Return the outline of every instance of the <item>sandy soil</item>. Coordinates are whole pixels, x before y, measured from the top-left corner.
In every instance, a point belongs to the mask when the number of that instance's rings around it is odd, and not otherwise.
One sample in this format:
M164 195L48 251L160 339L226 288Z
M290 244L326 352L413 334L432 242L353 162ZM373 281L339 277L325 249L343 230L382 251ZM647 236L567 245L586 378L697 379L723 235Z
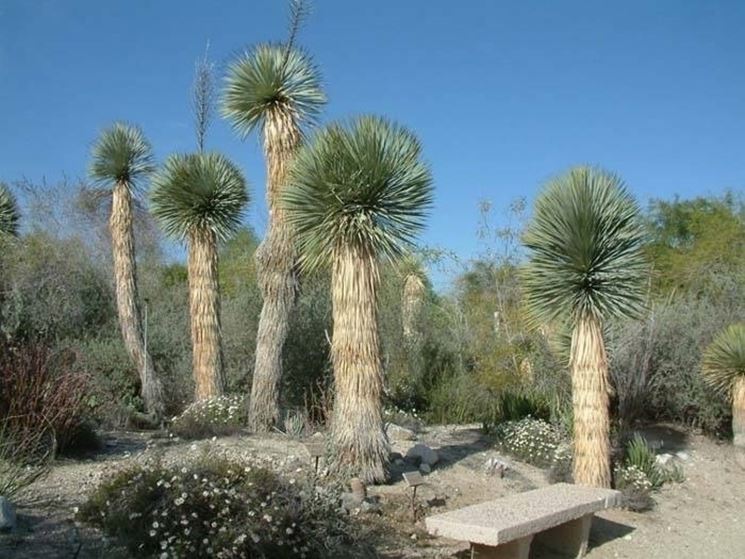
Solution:
M646 432L648 440L660 442L660 452L683 453L677 460L686 475L686 482L666 486L654 496L658 506L644 514L616 509L597 515L592 530L588 559L633 558L720 559L745 557L745 460L731 446L669 427L657 427ZM92 459L59 462L48 478L37 484L19 508L20 530L15 534L0 536L0 558L7 559L127 557L96 531L73 522L73 511L102 477L128 461L158 452L167 460L179 460L185 453L218 448L237 455L264 455L282 460L289 466L303 465L309 468L309 460L301 442L278 435L265 437L229 437L197 443L177 442L143 433L106 433L107 447ZM380 496L384 516L370 518L370 522L386 533L386 542L378 547L381 557L394 559L469 557L467 544L429 537L424 530L422 518L427 515L547 485L545 471L499 455L475 426L440 426L426 429L415 441L393 442L394 450L403 453L416 442L423 442L438 450L441 459L418 492L417 521L413 523L410 505L410 491L400 477L402 468L395 471L392 484L370 488L370 494ZM484 463L495 455L512 466L504 478L486 475ZM549 555L538 555L537 559L549 559Z

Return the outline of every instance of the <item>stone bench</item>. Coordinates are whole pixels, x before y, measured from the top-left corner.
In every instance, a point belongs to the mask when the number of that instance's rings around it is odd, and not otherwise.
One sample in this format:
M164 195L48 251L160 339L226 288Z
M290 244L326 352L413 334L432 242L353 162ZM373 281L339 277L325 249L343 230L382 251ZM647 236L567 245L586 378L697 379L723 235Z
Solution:
M531 545L535 541L541 545L571 557L582 557L585 553L594 512L620 505L621 495L619 491L561 483L444 513L428 517L425 522L429 534L471 542L472 558L487 559L528 559Z

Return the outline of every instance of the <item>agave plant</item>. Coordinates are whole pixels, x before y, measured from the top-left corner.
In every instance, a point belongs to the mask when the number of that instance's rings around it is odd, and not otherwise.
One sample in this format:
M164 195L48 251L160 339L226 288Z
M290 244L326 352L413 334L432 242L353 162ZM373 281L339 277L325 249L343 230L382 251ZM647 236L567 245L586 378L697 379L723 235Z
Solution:
M529 251L529 261L522 274L526 306L536 326L565 322L572 328L570 356L574 417L574 478L577 483L602 487L610 487L609 398L608 362L603 335L603 322L612 317L636 316L643 306L645 264L642 254L643 233L637 204L618 176L594 168L577 167L549 182L535 203L534 216L524 235L524 243Z
M15 236L18 234L19 213L17 202L13 194L5 183L0 182L0 235Z
M243 211L248 201L245 179L239 169L222 155L215 153L199 153L187 155L171 155L154 178L150 197L152 212L166 234L174 239L185 240L188 246L188 272L195 400L204 400L222 395L224 391L224 377L221 335L217 242L228 238L239 226Z
M732 424L735 446L745 447L745 324L733 324L720 333L704 351L702 365L702 371L705 382L718 392L731 398L733 419Z
M279 419L279 390L282 373L282 351L287 335L290 313L293 307L297 286L295 267L296 257L290 231L278 200L285 187L285 178L292 159L301 141L303 127L312 124L326 101L319 72L308 55L290 45L261 44L240 57L229 66L222 103L222 115L232 122L234 128L242 138L257 130L262 135L267 169L267 185L266 192L269 215L267 234L255 254L259 284L263 297L263 305L259 321L253 381L250 402L249 422L254 430L263 431L270 429Z
M115 123L100 135L93 147L90 175L97 183L110 192L112 201L109 225L112 243L112 252L118 317L125 346L140 375L142 397L147 411L155 416L156 421L162 419L164 411L162 388L154 368L152 360L145 346L138 292L134 232L134 211L135 197L139 194L141 183L155 170L151 145L138 127L122 123Z
M380 118L367 116L358 118L347 125L333 123L317 134L313 142L299 150L283 200L289 224L294 228L301 266L308 270L330 265L332 272L333 334L331 350L336 392L331 425L331 437L336 450L336 468L353 471L367 482L385 480L388 457L388 446L383 427L381 398L383 381L377 320L378 312L379 264L381 259L397 259L409 248L422 227L432 200L431 173L422 161L419 141L410 131Z

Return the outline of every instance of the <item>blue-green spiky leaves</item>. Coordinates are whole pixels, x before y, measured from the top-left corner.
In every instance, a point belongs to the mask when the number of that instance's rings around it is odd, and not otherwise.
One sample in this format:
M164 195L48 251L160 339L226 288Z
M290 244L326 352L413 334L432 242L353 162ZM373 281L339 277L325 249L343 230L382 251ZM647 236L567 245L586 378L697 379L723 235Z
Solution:
M225 239L239 227L245 207L248 202L247 184L240 170L223 155L216 153L200 153L187 155L177 154L168 157L162 169L154 176L150 198L152 212L167 235L179 239L185 239L191 231L213 231L219 239Z
M6 184L0 182L0 236L18 236L19 217L20 213L18 207L15 197Z
M416 136L404 128L377 117L363 116L346 125L337 123L325 127L299 151L295 159L282 200L289 222L294 229L302 265L309 269L328 264L340 247L357 247L376 257L395 258L412 246L416 235L420 232L432 203L432 177L429 168L421 159L421 146Z
M89 173L92 179L101 185L109 188L116 184L123 184L134 191L139 185L140 181L146 178L155 169L152 147L139 127L120 122L118 122L103 131L93 146Z
M741 378L745 378L745 324L733 324L720 333L704 351L702 363L702 369L703 377L707 384L722 394L729 394L735 381Z
M643 232L638 206L619 177L599 169L581 166L575 168L549 182L536 201L533 218L524 236L524 243L529 251L529 261L523 270L523 283L528 311L535 324L545 324L560 319L572 321L591 316L600 319L615 316L635 316L643 306L646 265L642 254Z
M260 44L241 56L229 66L221 106L221 115L230 121L235 129L243 138L263 124L268 115L275 111L291 115L299 125L303 122L313 123L326 102L326 97L323 91L320 73L310 57L302 51L294 48L288 51L284 45Z

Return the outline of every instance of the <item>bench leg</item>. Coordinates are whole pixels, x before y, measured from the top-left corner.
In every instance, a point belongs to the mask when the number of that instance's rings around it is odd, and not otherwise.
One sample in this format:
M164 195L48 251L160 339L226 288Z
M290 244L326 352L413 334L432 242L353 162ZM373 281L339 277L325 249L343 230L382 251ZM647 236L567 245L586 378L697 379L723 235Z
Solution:
M536 541L540 545L554 551L558 552L574 559L578 559L584 556L587 550L589 536L593 515L589 514L577 519L557 526L536 535Z
M532 536L527 536L522 538L496 546L490 546L475 544L471 544L471 559L529 559Z

